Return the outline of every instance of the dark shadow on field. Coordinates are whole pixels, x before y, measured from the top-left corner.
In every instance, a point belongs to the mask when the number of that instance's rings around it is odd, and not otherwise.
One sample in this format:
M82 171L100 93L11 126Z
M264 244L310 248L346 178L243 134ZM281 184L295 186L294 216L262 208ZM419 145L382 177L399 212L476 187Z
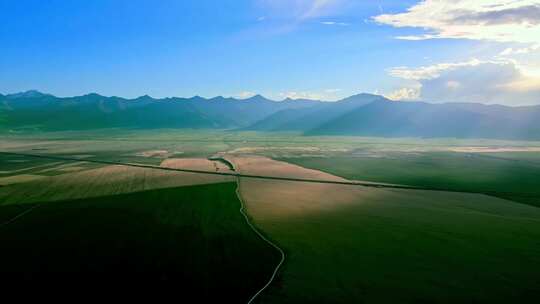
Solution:
M246 302L265 282L280 257L249 228L239 212L240 204L235 193L236 183L218 184L164 189L119 195L41 204L39 208L0 229L0 264L2 289L25 296L43 291L59 296L74 292L85 297L120 296L127 298L152 295L156 297L173 296L181 302L191 299L201 302L219 298L235 303ZM0 206L0 214L14 213L26 205Z

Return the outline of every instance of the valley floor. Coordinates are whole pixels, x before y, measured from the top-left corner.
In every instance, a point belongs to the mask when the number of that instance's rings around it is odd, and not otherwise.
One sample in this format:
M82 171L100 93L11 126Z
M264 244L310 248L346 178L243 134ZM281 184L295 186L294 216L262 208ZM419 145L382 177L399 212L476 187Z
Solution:
M139 291L181 292L210 298L215 296L235 302L246 302L270 282L252 302L272 303L324 302L329 303L375 303L534 302L540 298L540 212L535 185L540 178L540 157L534 150L538 143L358 138L309 138L288 134L266 134L223 132L157 130L152 132L64 133L11 135L0 141L0 152L20 153L0 155L0 236L4 249L0 253L0 266L10 276L12 285L73 284L83 288L92 282L101 282L101 288L124 281L126 286L141 286ZM252 230L240 211L241 203L236 195L237 186L249 219L256 230ZM393 185L415 186L425 190L401 189ZM346 184L357 180L367 182L365 186ZM28 157L21 154L40 154L51 158ZM179 171L175 169L213 172L209 174ZM284 252L286 261L280 266L280 250ZM328 183L303 182L298 180L320 180ZM507 195L485 195L496 191ZM470 150L471 146L491 148ZM279 264L277 276L270 277Z

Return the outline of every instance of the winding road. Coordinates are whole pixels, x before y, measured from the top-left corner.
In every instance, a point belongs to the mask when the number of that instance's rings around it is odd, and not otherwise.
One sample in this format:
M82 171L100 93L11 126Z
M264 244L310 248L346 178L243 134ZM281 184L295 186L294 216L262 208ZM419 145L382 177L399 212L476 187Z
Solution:
M59 156L36 154L30 154L6 152L0 152L0 155L8 155L29 157L68 161L84 161L92 163L108 164L113 165L119 165L135 167L184 172L206 174L233 176L235 176L237 180L237 186L236 193L241 205L239 211L252 231L256 233L258 237L278 251L280 255L280 260L276 266L267 282L251 297L247 303L250 304L265 290L269 287L276 277L285 260L286 256L284 250L264 236L255 226L251 221L246 211L246 205L241 193L241 177L266 178L262 176L247 175L238 173L239 169L238 165L224 159L222 159L232 166L231 170L236 173L217 172L211 171L184 169L178 169L148 165L128 163L117 162L97 160L89 160ZM9 224L40 206L41 205L35 205L12 218L6 222L0 224L0 228ZM272 177L265 177L272 179L283 179L287 180L304 181L301 179L296 179ZM307 181L316 182L316 180L304 180Z
M34 154L10 152L4 152L0 151L0 155L20 156L55 160L85 162L109 165L117 165L141 168L192 173L215 175L228 176L236 177L237 185L236 194L240 202L241 206L239 210L249 227L265 242L279 252L281 259L274 269L266 284L259 289L246 303L250 304L262 294L272 283L275 279L285 260L286 256L284 250L264 236L254 225L250 220L246 210L246 205L241 193L241 178L249 178L273 180L301 182L330 184L353 185L368 187L435 191L460 192L467 192L465 191L458 191L451 189L438 189L399 185L354 181L340 181L298 178L244 174L239 172L238 168L234 168L238 164L231 163L233 166L233 172L220 172L200 170L161 167L156 165L150 165L134 163L127 163L119 161L111 161L61 156L42 154ZM4 223L0 223L0 227L6 226L39 206L39 204L21 213ZM493 192L484 192L468 192L491 195L504 194L511 194L513 193Z
M251 304L259 295L271 285L284 262L286 257L284 250L274 243L265 237L252 223L249 218L247 214L244 200L241 194L241 181L239 176L237 179L237 186L236 193L241 204L240 213L244 216L245 220L248 225L262 240L270 245L278 251L281 257L279 262L274 269L271 276L263 287L258 290L249 300L246 304Z
M264 236L262 232L259 231L251 221L246 211L246 205L241 193L241 180L240 176L237 176L237 186L236 193L239 200L241 204L240 212L244 217L246 222L251 229L253 231L265 242L267 243L278 251L280 255L280 260L273 270L272 274L264 286L257 291L249 300L246 304L251 304L261 293L269 287L274 280L278 273L285 260L286 256L284 250ZM231 170L240 173L240 169L239 165L234 163L234 162L224 158L220 158L231 166Z

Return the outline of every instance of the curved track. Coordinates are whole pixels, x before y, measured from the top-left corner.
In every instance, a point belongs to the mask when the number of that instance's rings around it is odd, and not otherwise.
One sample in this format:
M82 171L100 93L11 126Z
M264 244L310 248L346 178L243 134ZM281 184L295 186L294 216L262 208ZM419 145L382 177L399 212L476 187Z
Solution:
M245 204L241 194L241 185L240 176L237 179L237 187L236 192L237 196L240 201L241 205L240 211L249 227L264 241L274 248L280 253L281 257L279 262L274 269L271 276L263 287L258 290L249 300L247 303L250 304L265 290L271 285L284 262L286 257L284 250L274 243L268 239L252 224L246 212Z

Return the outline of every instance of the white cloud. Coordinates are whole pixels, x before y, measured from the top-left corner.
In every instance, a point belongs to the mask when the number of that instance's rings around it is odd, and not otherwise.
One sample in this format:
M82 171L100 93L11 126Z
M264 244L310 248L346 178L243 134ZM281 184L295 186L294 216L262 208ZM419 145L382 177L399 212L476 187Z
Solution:
M383 14L373 17L376 22L397 27L412 27L425 29L425 33L418 35L400 36L396 38L411 40L418 40L440 38L454 38L497 41L506 42L537 43L540 36L540 0L519 0L515 1L507 0L424 0L409 8L406 12L394 14Z
M327 94L335 94L341 91L341 89L326 89L323 91Z
M396 77L411 80L420 80L431 79L439 77L441 73L445 71L459 69L457 68L468 66L475 66L480 64L484 62L477 59L473 59L467 62L453 63L441 63L433 65L428 66L424 66L416 68L402 67L396 67L389 70L389 74L394 77Z
M488 60L473 59L465 62L441 63L414 68L404 67L395 67L388 71L391 76L401 78L414 83L414 89L418 89L421 99L433 101L471 101L491 103L526 104L540 103L540 0L423 0L412 6L404 13L381 14L372 18L376 22L400 28L405 27L419 28L423 30L421 34L399 36L395 38L409 40L419 40L445 38L483 40L493 41L509 46L492 59ZM392 93L398 98L407 95L407 88Z
M252 97L256 95L256 93L249 91L243 91L234 95L234 97L241 99L246 99Z
M419 87L417 88L401 88L392 92L388 94L384 94L385 97L391 100L399 101L404 100L418 100L420 97L420 89Z
M293 91L283 92L279 93L280 98L301 99L321 100L326 101L333 101L338 99L337 94L342 90L338 89L326 89L321 92L298 91Z
M511 105L538 104L540 100L540 78L525 74L513 60L480 60L475 59L464 62L450 63L442 63L414 68L400 67L388 70L390 75L414 82L411 87L398 90L387 95L390 99L401 100L419 99L434 102L471 102L494 103Z
M323 99L323 95L319 93L307 92L299 92L292 91L288 92L282 92L279 94L282 98L299 99L304 99L319 100Z
M446 87L449 89L458 89L462 86L461 82L454 80L450 80L446 82Z
M537 43L530 46L531 47L519 48L507 48L498 55L502 56L517 55L528 54L535 51L540 50L540 43Z

